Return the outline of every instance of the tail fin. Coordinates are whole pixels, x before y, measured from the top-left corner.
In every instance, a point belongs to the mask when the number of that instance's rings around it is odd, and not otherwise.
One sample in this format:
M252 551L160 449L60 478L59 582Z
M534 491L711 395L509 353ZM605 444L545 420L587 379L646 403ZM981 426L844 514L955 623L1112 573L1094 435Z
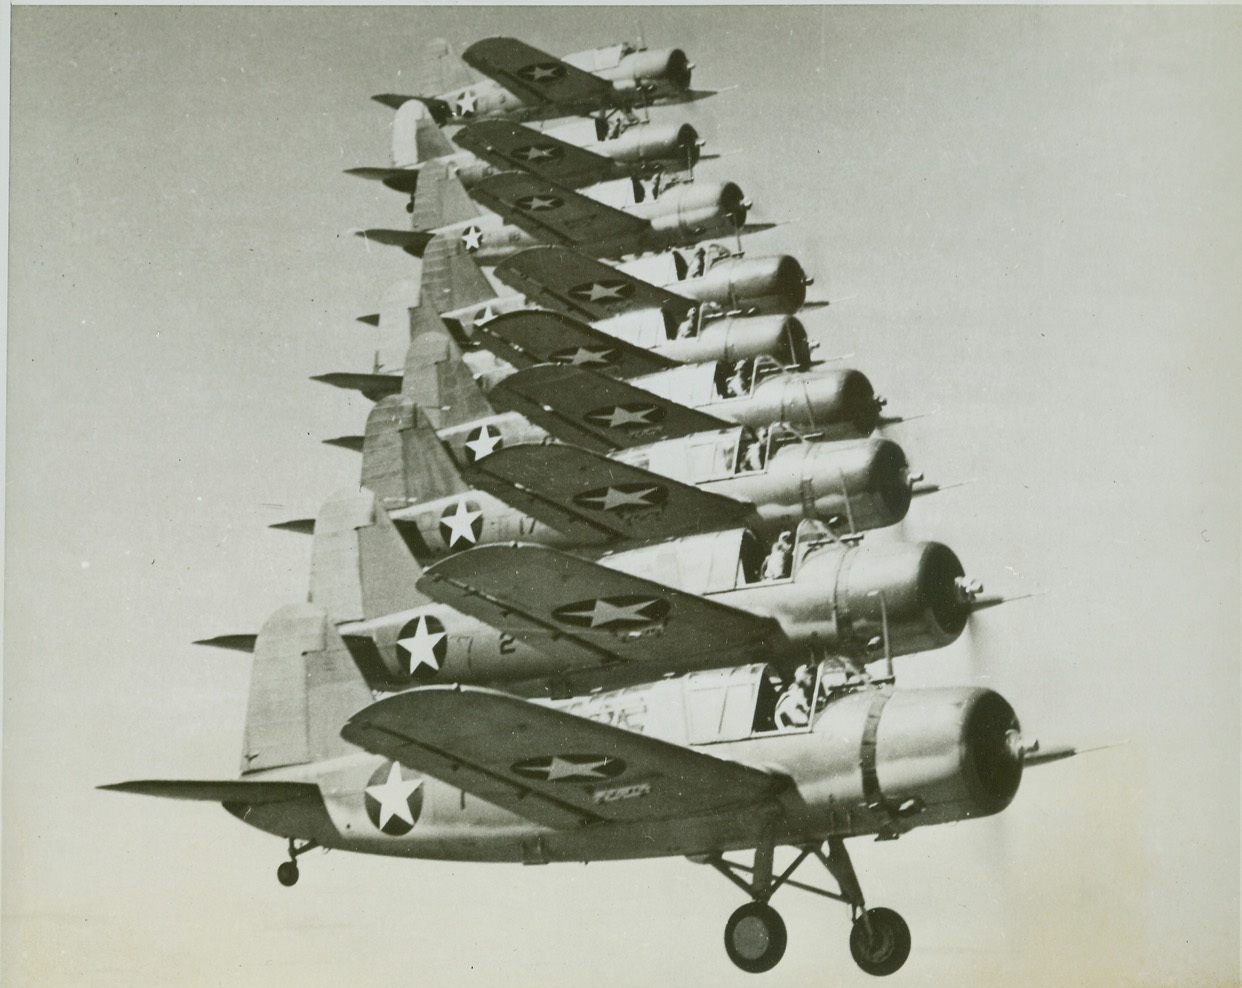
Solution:
M371 491L338 493L323 505L316 520L313 539L310 582L310 601L325 610L334 624L370 619L406 610L430 601L414 588L423 571Z
M412 279L395 282L385 294L373 322L379 329L379 347L376 351L374 373L379 374L402 374L414 326L413 310L420 304L421 290L418 282Z
M266 621L257 639L251 676L241 768L242 773L313 762L353 752L357 749L340 738L339 731L351 715L372 702L372 695L350 654L322 607L297 603L280 609Z
M419 92L437 96L474 85L479 80L446 39L431 39L425 46L423 58L418 62L419 70L416 80Z
M361 486L375 493L381 506L395 508L466 492L469 488L462 478L458 466L412 398L403 395L388 397L377 403L368 417L362 455Z
M412 212L412 229L420 231L436 230L451 225L480 219L483 215L482 210L470 197L447 160L431 160L420 169Z
M392 164L398 168L410 168L436 159L449 157L459 152L439 128L430 109L421 101L411 100L396 107L392 127ZM415 192L422 194L421 182Z
M459 349L438 314L424 304L412 309L411 333L412 337L406 357L402 392L418 405L433 428L443 429L495 415L495 410L479 388Z
M449 312L488 302L497 297L496 291L456 234L437 234L422 249L422 299L439 313Z

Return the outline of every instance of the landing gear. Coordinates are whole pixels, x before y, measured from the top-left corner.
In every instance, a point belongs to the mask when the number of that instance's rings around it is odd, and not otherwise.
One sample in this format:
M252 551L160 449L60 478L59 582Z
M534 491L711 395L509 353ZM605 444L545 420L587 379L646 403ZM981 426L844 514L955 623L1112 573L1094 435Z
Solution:
M786 884L850 905L853 921L849 939L851 954L863 972L877 976L890 975L903 966L911 950L911 936L907 924L895 911L885 908L866 909L861 889L842 838L833 836L826 841L827 854L817 845L803 846L794 862L778 876L773 875L773 844L756 848L753 867L747 867L717 855L706 859L709 864L750 896L753 901L735 910L725 927L725 947L730 960L739 968L752 974L771 970L784 955L787 939L785 925L768 901L778 888ZM791 880L791 875L812 854L819 860L837 881L839 892L833 892Z
M310 839L299 846L294 838L289 838L289 860L279 865L277 871L277 878L281 885L287 887L293 887L298 881L300 876L297 861L297 857L318 846L318 842Z
M868 910L855 920L850 935L850 950L855 961L864 972L878 977L894 973L905 963L911 948L911 938L908 926L902 917L893 910L881 907Z
M779 914L764 902L755 901L742 906L733 913L726 924L724 937L726 950L731 961L739 968L750 973L761 973L772 969L781 959L786 949L787 937L785 925Z

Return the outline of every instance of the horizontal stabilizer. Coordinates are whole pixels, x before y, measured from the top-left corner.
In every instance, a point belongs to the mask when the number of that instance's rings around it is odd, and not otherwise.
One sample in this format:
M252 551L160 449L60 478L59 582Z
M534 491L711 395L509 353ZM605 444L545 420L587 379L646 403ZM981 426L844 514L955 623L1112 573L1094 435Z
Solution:
M434 121L439 125L443 125L452 115L452 108L447 102L436 98L395 94L378 94L370 97L375 101L392 109L396 110L408 102L417 101L423 104L430 112Z
M229 634L201 640L196 640L192 644L211 647L248 652L253 652L257 638L257 634Z
M758 805L775 798L787 785L784 779L766 771L494 691L459 687L426 687L387 698L353 715L340 733L350 743L446 781L457 788L546 826L561 829L604 823L633 823L704 816Z
M405 103L415 99L417 97L406 95L385 93L373 95L371 99L383 105L395 110Z
M304 799L321 799L318 785L307 783L272 781L221 781L145 780L99 786L97 789L185 800L256 805L287 802Z
M358 391L371 400L377 401L384 397L400 393L402 380L399 375L368 374L342 372L311 376L313 380L347 390Z
M313 535L314 529L315 519L311 518L304 518L302 519L295 519L269 525L269 528L277 530L293 532L298 534Z
M397 246L413 256L421 258L433 234L425 231L373 228L356 231L357 235L369 241L389 246Z
M383 183L387 187L396 191L411 195L415 194L419 173L417 169L407 168L359 167L345 170L345 174Z
M322 440L323 444L333 446L355 452L361 453L364 447L365 437L356 435L348 435Z
M377 313L372 313L357 317L356 321L374 327L379 327L381 316Z

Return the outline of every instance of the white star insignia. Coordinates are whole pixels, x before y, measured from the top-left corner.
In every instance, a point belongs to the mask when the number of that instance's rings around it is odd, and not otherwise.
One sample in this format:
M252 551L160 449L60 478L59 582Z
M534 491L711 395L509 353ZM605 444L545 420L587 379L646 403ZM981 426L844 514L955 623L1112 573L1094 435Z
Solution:
M553 66L546 66L536 65L531 67L528 74L531 81L543 81L547 79L553 79L557 78L558 74L557 68Z
M476 438L465 443L464 446L471 451L475 459L479 459L491 453L502 444L502 437L498 431L494 431L491 427L484 426Z
M547 772L547 781L553 781L568 777L583 776L591 778L606 778L607 776L600 771L610 760L606 757L591 762L577 763L562 759L556 756L552 756Z
M559 201L554 198L548 198L535 195L531 195L527 201L526 208L530 211L542 211L552 209L559 205Z
M482 516L482 511L470 511L467 502L462 501L457 504L455 513L442 516L440 523L449 529L449 548L455 547L459 539L473 545L478 540L472 527L474 522Z
M653 506L654 502L647 500L649 496L658 492L660 488L656 485L640 491L626 492L610 486L602 497L591 498L599 501L601 510L615 510L623 507L638 506Z
M516 153L517 155L531 162L538 160L543 160L554 159L556 155L556 147L544 147L532 146Z
M632 412L618 406L613 408L607 423L610 428L616 428L629 425L650 425L654 423L647 417L655 412L656 408L642 408Z
M466 92L457 100L456 104L460 116L467 116L471 115L476 111L477 103L477 97L471 92Z
M463 243L468 251L473 252L481 248L483 237L481 229L472 225L465 230L461 237Z
M614 351L607 349L593 349L580 346L570 353L564 355L561 359L573 365L587 365L594 364L605 365L609 363L611 355Z
M364 791L379 802L379 825L381 830L394 816L412 827L415 821L408 805L409 797L424 784L421 779L403 781L399 764L394 762L384 783L368 786Z
M441 668L435 654L435 648L446 636L446 632L429 632L426 619L420 617L413 636L399 640L398 644L408 651L410 658L410 673L425 665L436 671Z
M593 283L584 291L577 293L584 296L590 302L611 301L621 301L624 297L623 293L625 284L606 285L601 283Z
M590 617L590 627L594 628L614 622L645 624L652 623L650 618L639 613L657 602L653 599L626 606L616 606L603 599L593 601L593 606L589 612L566 612L566 616L579 617Z

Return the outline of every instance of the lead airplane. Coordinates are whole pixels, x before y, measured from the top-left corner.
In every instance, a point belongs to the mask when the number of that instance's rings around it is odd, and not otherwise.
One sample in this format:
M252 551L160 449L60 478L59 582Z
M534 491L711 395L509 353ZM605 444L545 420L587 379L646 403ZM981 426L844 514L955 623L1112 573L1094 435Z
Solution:
M432 41L424 76L430 92L417 95L379 94L373 99L394 109L413 99L425 104L441 124L460 124L483 118L540 120L587 114L636 120L634 109L696 101L715 94L690 89L693 66L682 49L652 50L624 43L558 58L511 37L493 37L473 43L458 58L445 41ZM470 68L486 77L482 82L471 75Z
M532 701L478 686L425 686L376 701L336 627L320 607L297 603L270 617L256 641L239 779L217 781L145 780L102 786L114 791L218 803L247 824L287 840L289 857L276 872L287 887L299 880L298 858L314 847L423 859L538 864L682 856L715 869L747 897L724 926L729 960L746 972L774 968L786 951L786 928L769 901L784 886L811 891L850 906L850 954L867 974L888 975L903 967L912 946L908 924L891 908L868 908L844 842L849 838L896 839L919 827L996 815L1014 800L1025 766L1076 754L1072 747L1045 751L1023 740L1017 716L1000 694L984 688L897 689L891 674L879 680L840 672L831 659L819 664L798 716L783 715L771 670L759 663L686 675L562 701ZM823 864L838 884L835 891L793 880L796 869L811 857ZM754 849L751 866L725 855ZM777 866L778 848L796 852L790 864Z

